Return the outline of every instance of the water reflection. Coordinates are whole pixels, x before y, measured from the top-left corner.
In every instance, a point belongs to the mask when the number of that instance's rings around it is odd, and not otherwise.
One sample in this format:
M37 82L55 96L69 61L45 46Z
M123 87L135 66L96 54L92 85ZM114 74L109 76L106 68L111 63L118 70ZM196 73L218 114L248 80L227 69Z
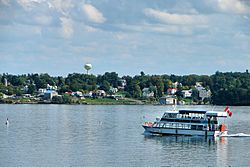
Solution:
M189 162L189 164L197 161L203 157L202 159L206 159L206 161L199 163L204 163L204 165L213 166L230 166L230 164L228 158L228 139L223 137L213 137L191 136L160 136L144 134L144 139L145 143L150 143L153 145L160 145L164 153L167 154L166 157L170 157L181 160L182 161L186 161L188 162L191 157L193 162ZM176 156L182 153L183 157ZM196 155L196 158L191 156ZM175 156L171 155L175 153Z
M219 141L217 143L216 155L217 157L217 166L230 166L229 162L230 162L228 158L228 138L224 137L222 137L218 139Z

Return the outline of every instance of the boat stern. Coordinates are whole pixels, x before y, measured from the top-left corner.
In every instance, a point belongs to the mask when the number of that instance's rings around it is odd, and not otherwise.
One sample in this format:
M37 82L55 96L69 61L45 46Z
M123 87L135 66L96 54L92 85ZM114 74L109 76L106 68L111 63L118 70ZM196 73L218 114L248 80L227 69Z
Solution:
M222 131L224 132L219 131L215 131L214 136L217 137L222 137L227 135L228 133L228 131Z

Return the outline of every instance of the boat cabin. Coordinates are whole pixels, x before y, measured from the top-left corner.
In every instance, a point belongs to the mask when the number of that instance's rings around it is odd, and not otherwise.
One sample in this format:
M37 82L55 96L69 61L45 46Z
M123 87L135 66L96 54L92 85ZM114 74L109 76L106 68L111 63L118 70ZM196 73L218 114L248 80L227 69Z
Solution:
M227 113L223 112L205 111L199 110L181 110L177 111L169 111L165 112L159 122L155 122L155 126L158 127L167 127L188 129L195 130L218 130L222 121L222 120L218 118L225 118L227 117Z

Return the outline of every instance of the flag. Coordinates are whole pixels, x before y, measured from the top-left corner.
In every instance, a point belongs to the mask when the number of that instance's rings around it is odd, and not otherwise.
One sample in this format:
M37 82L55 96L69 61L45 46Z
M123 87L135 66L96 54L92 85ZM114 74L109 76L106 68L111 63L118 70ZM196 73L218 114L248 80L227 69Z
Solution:
M230 110L228 106L226 106L226 109L225 107L224 112L227 112L230 117L232 116L232 112Z
M225 107L224 112L228 112L229 108L227 105L226 108Z
M231 118L232 116L232 112L230 110L229 115Z

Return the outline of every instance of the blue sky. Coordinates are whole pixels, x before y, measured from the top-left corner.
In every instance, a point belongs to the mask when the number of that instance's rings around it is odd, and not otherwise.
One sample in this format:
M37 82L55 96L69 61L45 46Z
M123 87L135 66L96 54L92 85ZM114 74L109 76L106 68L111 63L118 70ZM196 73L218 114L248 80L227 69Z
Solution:
M180 75L191 74L212 74L217 71L244 71L250 67L250 2L246 0L188 0L182 1L168 0L86 0L0 0L0 73L22 74L33 73L48 73L52 75L61 75L65 76L70 73L84 73L84 63L90 63L94 66L90 73L101 74L112 71L117 72L121 75L135 75L143 71L147 74L176 74Z

